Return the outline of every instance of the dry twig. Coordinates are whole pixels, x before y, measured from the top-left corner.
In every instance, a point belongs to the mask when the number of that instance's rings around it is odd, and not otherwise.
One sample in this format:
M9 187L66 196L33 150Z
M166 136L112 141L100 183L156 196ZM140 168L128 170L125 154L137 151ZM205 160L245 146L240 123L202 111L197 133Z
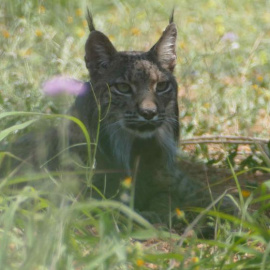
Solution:
M236 136L226 136L221 135L217 136L200 136L187 139L181 140L180 144L182 145L193 144L265 144L269 143L269 139L256 138L252 137Z

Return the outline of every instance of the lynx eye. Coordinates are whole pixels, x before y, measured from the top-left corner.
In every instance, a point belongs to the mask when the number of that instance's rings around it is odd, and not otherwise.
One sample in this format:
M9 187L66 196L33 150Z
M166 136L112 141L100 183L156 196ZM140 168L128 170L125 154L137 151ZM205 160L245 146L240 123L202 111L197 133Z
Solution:
M164 81L162 82L158 82L156 86L156 92L160 94L167 92L169 89L170 91L170 83L168 81Z
M113 85L116 91L120 93L121 94L130 94L132 93L132 89L130 85L126 83L117 83Z

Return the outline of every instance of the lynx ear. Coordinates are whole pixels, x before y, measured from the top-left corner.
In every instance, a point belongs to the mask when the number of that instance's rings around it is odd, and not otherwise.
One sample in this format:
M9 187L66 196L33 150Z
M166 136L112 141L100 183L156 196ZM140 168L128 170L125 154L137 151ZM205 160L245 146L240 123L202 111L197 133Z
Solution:
M90 72L94 69L106 68L110 62L113 56L117 51L116 50L108 38L102 33L98 31L95 31L91 32L87 40L85 47L85 59L86 65Z
M167 27L158 41L151 49L150 51L154 53L157 58L158 61L164 69L166 69L172 72L175 66L176 62L176 42L177 32L176 25L172 22L167 26ZM170 19L171 22L173 19Z
M89 70L91 73L95 70L99 71L98 70L106 68L110 62L113 56L117 51L116 50L108 38L108 37L99 31L96 31L95 28L92 15L88 8L87 13L87 19L90 32L90 33L85 45L85 58L86 66Z

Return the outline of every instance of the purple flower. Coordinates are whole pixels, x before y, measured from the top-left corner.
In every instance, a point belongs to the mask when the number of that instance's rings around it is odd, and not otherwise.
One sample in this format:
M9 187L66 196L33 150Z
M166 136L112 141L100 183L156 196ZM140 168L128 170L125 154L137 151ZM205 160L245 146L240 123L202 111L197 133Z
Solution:
M86 89L84 82L67 77L63 76L58 76L46 81L43 85L43 92L47 95L53 96L56 95L60 94L65 93L73 95L78 95L84 93Z
M235 42L238 38L237 34L236 34L233 32L229 32L225 33L222 37L221 40L225 42L227 41L230 42Z

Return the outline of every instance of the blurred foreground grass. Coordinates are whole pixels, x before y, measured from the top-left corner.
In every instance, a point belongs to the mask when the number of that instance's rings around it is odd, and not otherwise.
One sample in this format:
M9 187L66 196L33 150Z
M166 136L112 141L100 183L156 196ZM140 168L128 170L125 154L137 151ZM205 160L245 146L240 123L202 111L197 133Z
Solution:
M0 1L0 112L23 111L50 113L64 113L73 101L73 97L52 98L43 96L41 84L56 74L64 74L77 79L89 80L84 61L84 45L88 32L85 16L86 6L90 5L94 13L96 28L107 34L118 50L146 50L156 41L167 24L171 9L175 3L175 21L178 27L178 64L175 75L179 83L179 97L183 138L205 134L221 134L269 137L269 113L270 107L269 76L270 5L270 1L212 1L197 0L193 1L143 1L139 0L125 1L59 1ZM255 199L264 206L255 212L246 211L247 206L253 202L253 195L240 197L241 218L221 216L228 222L221 224L220 217L211 219L217 228L215 239L211 241L199 240L192 236L186 239L183 245L179 245L180 236L153 228L130 209L116 202L103 201L94 203L78 202L69 191L69 183L74 180L75 175L56 176L44 171L44 175L34 174L3 179L0 184L0 269L177 269L269 269L269 220L263 213L268 207L268 189L267 183L262 187L261 196ZM20 182L26 179L33 181L39 178L51 183L54 189L48 189L45 184L38 188L28 187L16 193L9 186L10 180ZM24 117L1 118L0 129L17 125L25 121ZM60 182L54 181L57 177L67 180ZM131 239L148 240L143 243ZM11 137L5 137L7 144Z

